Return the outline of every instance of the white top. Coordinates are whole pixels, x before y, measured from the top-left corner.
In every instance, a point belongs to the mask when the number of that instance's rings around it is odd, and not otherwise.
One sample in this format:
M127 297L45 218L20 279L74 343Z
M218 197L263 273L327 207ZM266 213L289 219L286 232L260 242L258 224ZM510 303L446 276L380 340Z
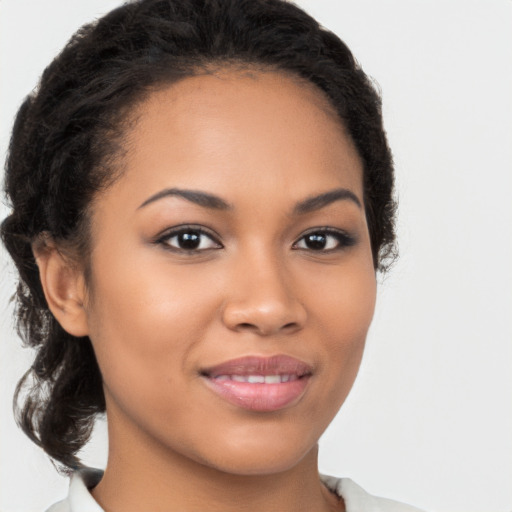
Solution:
M339 478L321 475L322 482L333 492L343 498L347 512L422 512L417 508L391 500L370 495L349 478ZM94 499L88 489L97 485L103 474L101 470L87 468L75 472L71 477L68 497L50 507L46 512L105 512Z

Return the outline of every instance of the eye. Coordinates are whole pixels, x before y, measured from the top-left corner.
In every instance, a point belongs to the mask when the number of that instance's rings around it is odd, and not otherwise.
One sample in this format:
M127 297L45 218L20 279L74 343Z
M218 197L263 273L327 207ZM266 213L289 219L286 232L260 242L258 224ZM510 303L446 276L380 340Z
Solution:
M190 226L184 226L166 232L163 236L159 238L156 242L164 245L168 248L176 251L195 252L213 249L219 249L223 247L210 233L206 232L203 228Z
M342 231L336 230L332 228L318 228L317 230L311 231L303 236L294 244L293 248L296 249L316 251L318 252L322 251L326 252L333 251L354 245L356 241L353 237Z

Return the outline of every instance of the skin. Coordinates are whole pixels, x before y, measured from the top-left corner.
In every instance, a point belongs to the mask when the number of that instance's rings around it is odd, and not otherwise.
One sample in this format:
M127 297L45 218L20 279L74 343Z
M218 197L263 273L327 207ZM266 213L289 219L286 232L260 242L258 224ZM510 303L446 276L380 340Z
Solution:
M137 121L127 134L122 177L95 198L92 208L91 278L86 286L82 272L49 244L36 252L47 300L58 320L71 334L90 337L103 375L109 428L109 457L105 475L92 494L106 511L164 510L201 511L260 510L281 512L343 510L343 504L319 482L317 466L317 441L343 403L356 377L375 304L376 282L363 203L362 164L353 144L324 95L312 85L283 74L262 71L247 75L233 69L191 78L154 92L137 109ZM253 412L234 406L212 392L199 375L199 369L246 355L269 356L283 353L309 363L314 370L301 399L276 412ZM173 187L216 194L232 206L227 210L207 209L179 196L165 196L142 205L157 193ZM177 237L162 236L183 223L206 228L213 238L202 237L202 250L191 253L179 248ZM293 213L298 202L335 189L348 189L360 202L344 197L307 213ZM330 250L313 250L305 243L304 234L327 227L349 234L353 245L340 244L332 234L327 237Z

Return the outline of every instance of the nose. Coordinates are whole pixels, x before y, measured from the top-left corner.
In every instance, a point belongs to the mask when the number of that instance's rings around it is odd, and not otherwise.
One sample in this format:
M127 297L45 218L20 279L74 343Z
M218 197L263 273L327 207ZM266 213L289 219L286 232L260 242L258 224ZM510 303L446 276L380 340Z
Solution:
M222 314L224 324L230 329L239 332L247 331L262 336L297 332L304 327L307 315L306 308L293 291L293 280L286 269L276 261L276 258L268 257L264 261L260 260L251 262L247 260L243 264L238 266L232 277L232 283L230 287L230 296L225 302Z

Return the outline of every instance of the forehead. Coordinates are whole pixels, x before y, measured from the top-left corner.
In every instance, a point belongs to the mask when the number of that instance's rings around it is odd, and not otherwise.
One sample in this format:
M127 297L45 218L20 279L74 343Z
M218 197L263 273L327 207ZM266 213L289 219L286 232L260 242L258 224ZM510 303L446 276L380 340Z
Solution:
M285 73L225 71L191 77L153 92L137 109L134 117L135 121L126 135L126 151L122 163L125 173L118 186L131 187L141 200L161 189L173 186L195 189L206 189L221 196L239 191L251 193L258 191L275 196L279 190L286 200L286 191L292 201L337 186L351 187L362 201L362 165L356 150L341 121L324 93L308 82Z

